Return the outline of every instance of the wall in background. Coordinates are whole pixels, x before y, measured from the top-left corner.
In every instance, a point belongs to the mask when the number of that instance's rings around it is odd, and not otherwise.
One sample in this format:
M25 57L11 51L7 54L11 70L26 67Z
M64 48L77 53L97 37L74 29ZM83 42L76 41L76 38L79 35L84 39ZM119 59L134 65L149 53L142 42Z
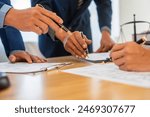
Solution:
M150 0L120 0L119 3L120 1L119 5L120 3L120 24L130 21L134 20L133 19L133 14L136 14L136 18L137 20L141 20L150 21L150 17L149 13L150 9ZM122 29L124 29L124 32L126 36L127 40L131 41L132 40L132 36L131 36L133 33L133 25L129 25L131 26L126 26ZM138 24L137 27L137 32L142 32L147 30L148 29L148 25Z

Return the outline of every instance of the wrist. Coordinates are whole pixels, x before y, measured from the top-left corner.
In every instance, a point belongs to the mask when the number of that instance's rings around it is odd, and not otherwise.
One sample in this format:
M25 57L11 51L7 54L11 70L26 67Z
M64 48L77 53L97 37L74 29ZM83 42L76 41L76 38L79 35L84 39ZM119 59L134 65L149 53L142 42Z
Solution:
M102 33L103 34L105 35L106 34L110 36L110 34L107 30L103 30Z
M109 27L105 26L101 28L101 32L103 33L104 32L110 33L108 34L111 35L111 29Z
M65 38L69 35L68 32L66 32L60 28L55 34L56 37L62 42L64 42Z
M17 17L16 12L16 11L18 11L13 8L11 8L7 13L5 17L4 25L14 26L15 21L16 23L15 19Z

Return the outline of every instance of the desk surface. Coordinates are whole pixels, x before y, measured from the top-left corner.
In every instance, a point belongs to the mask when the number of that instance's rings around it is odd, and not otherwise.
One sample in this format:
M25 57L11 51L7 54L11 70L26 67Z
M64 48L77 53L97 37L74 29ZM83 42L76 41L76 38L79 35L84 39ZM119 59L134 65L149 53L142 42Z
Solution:
M137 99L141 100L144 99L146 100L150 99L150 89L148 89L121 84L107 81L102 81L97 79L82 77L84 76L79 76L71 74L64 73L60 71L54 70L56 71L51 71L42 73L26 75L23 75L9 74L9 78L11 83L11 87L5 90L0 92L0 99L9 99L14 100L18 99L21 100L25 100L38 99L36 100L45 99L52 99L58 100L56 99L65 100L75 100L73 99L80 100L109 100L114 99L112 100L122 99L126 100L128 99L132 100L133 99ZM65 67L64 69L77 67L82 66L86 66L90 64L86 62L80 61L72 57L61 57L59 58L55 58L49 59L49 62L66 62L70 61L74 63L73 65Z

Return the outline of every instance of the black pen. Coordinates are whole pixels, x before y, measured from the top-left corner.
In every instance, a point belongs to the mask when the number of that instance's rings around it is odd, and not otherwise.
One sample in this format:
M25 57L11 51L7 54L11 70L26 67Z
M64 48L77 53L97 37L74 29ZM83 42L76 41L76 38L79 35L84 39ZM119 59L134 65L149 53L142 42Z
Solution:
M147 38L143 37L135 43L140 44L145 44L145 43L147 40Z
M106 60L104 60L104 63L112 62L112 58L110 57L111 58L106 58Z
M52 19L50 19L54 22L62 29L66 32L70 32L71 31L62 24L57 23L57 22ZM44 8L41 4L37 4L39 7Z
M88 47L85 51L86 53L86 57L90 57L88 55L89 51L88 53ZM82 33L81 31L81 35L84 40L84 38L83 31Z

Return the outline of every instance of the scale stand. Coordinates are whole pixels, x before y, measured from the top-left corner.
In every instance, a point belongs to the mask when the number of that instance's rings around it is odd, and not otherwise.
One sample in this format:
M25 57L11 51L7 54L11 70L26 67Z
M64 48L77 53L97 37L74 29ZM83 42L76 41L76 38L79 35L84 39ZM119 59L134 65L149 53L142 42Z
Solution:
M123 24L120 26L122 30L123 26L124 26L128 25L133 24L134 35L134 39L133 39L135 43L137 40L137 28L136 24L140 23L144 23L149 24L149 29L150 29L150 22L146 21L136 21L136 15L134 13L133 17L133 21L128 22ZM150 31L148 29L147 33L144 34L147 35L148 35L148 31ZM150 43L149 40L148 43ZM146 43L147 43L147 42L146 41Z

